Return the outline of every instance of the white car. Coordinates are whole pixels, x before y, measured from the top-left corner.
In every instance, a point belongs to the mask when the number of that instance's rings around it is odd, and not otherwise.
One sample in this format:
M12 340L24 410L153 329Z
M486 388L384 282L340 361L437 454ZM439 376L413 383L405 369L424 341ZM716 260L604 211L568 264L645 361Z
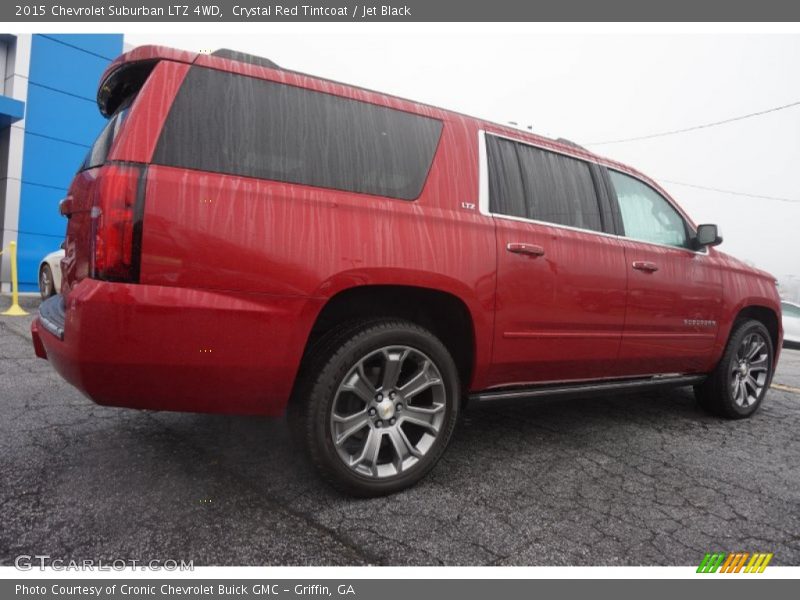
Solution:
M62 275L60 262L64 257L65 253L62 248L45 256L40 263L39 268L38 278L40 293L43 300L59 292L61 287L61 283Z
M781 301L782 313L782 321L784 332L784 339L783 346L787 348L800 349L800 305L787 301Z

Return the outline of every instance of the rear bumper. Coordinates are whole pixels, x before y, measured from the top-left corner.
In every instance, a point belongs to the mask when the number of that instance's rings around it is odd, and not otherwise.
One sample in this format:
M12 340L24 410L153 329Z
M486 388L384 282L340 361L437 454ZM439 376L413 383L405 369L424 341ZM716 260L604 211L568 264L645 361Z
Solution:
M42 302L40 306L38 321L43 329L49 332L58 339L63 341L64 337L65 307L64 298L60 294L51 297ZM41 357L46 358L46 355Z
M323 300L294 297L281 297L168 287L114 283L85 279L73 288L66 299L57 295L44 303L31 327L35 354L50 361L59 374L98 404L148 409L243 414L281 414L290 395L307 336Z

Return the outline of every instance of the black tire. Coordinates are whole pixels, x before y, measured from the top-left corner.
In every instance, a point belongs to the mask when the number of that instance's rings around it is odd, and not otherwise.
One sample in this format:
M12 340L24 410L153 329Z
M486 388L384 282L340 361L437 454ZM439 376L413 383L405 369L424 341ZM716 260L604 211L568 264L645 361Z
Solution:
M292 441L298 448L302 448L307 451L305 437L307 405L306 401L321 367L320 363L327 357L331 356L345 341L360 331L372 325L384 322L380 319L361 319L347 321L338 325L310 344L304 354L292 395L286 409L286 419Z
M452 357L440 340L427 330L409 321L390 319L375 319L345 324L323 336L307 353L287 415L294 439L304 447L312 463L327 482L340 491L357 497L374 497L393 493L413 485L427 474L440 458L451 438L459 415L461 390L458 372ZM389 406L364 400L342 388L360 364L395 350L405 357L398 360L401 365L406 359L427 378L430 364L435 372L430 392L421 392L419 396L436 394L436 403L430 402L431 409L411 404L417 401L410 396L404 409L402 399ZM371 439L379 439L372 466L350 467L340 455L346 450L334 443L334 412L338 410L343 396L348 394L347 402L364 402L364 407L355 411L369 422L360 430L348 437L364 436L363 456L367 454L367 447ZM406 467L394 444L399 429L405 427L402 439L417 451L408 428L417 428L411 417L421 410L439 413L437 431L421 432L418 445L424 437L426 448L423 454L406 457L411 465ZM382 426L381 415L365 416L372 406L393 418ZM396 454L393 462L376 464L384 454ZM383 387L376 381L370 392L382 395ZM400 399L402 387L399 378L392 388ZM387 369L386 362L378 378L384 377ZM355 468L372 470L369 476ZM393 468L398 472L388 474Z
M747 418L756 412L761 405L771 382L774 362L774 351L771 337L766 327L759 321L750 319L740 321L734 324L724 353L716 368L703 383L695 387L695 394L699 404L706 410L715 415L730 419ZM762 385L758 386L758 390L749 384L745 385L743 394L736 390L738 379L745 379L744 370L750 371L748 365L756 365L755 361L746 361L745 367L741 366L741 358L748 353L744 350L747 339L756 339L764 345L763 354L757 354L756 358L764 357L766 369ZM744 398L744 402L738 402L736 397ZM736 374L742 368L742 374Z
M40 294L43 300L48 298L55 294L54 282L52 272L49 265L45 264L40 268L39 275L39 284Z

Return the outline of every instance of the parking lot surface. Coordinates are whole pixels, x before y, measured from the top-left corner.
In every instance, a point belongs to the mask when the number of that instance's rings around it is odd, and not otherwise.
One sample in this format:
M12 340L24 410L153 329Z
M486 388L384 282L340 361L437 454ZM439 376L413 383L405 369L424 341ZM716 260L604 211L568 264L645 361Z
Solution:
M148 412L98 407L61 379L46 361L34 357L29 337L30 318L0 318L0 565L11 565L18 554L46 554L58 559L192 560L198 565L362 565L697 565L706 551L774 552L773 564L800 565L800 352L784 350L774 383L760 411L752 419L734 422L710 417L698 409L690 389L589 399L536 401L470 409L438 467L416 487L385 499L356 500L338 494L322 484L290 439L282 419Z

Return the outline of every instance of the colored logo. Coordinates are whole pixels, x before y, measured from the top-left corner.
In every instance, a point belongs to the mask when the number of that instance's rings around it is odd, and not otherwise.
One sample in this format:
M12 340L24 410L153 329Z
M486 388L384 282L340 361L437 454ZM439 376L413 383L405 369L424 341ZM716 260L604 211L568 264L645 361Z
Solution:
M769 563L773 557L773 553L754 553L752 554L744 552L736 553L729 553L719 552L717 553L706 553L703 559L697 569L696 573L737 573L741 572L746 573L763 573Z

